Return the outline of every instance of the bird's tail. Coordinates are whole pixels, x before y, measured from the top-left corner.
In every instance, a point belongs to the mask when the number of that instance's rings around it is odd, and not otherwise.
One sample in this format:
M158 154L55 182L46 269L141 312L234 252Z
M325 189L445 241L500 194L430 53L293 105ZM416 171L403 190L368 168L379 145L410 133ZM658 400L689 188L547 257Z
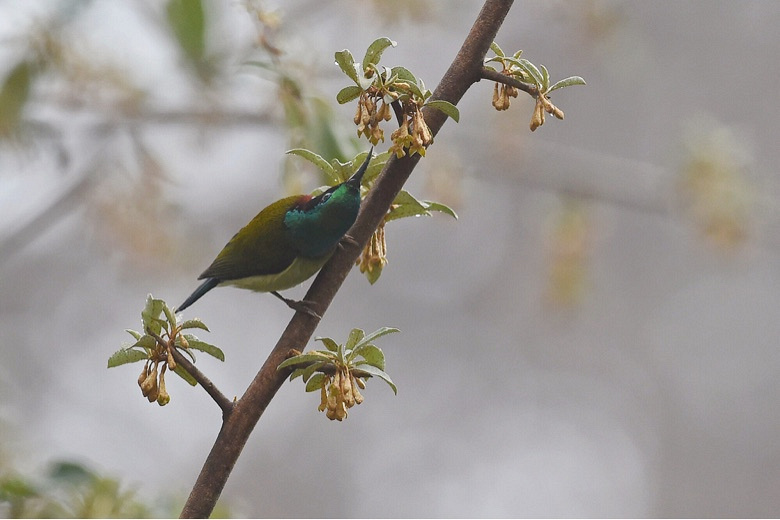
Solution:
M185 309L191 305L209 291L215 287L220 283L220 280L216 278L208 278L180 305L177 308L174 312L179 312Z

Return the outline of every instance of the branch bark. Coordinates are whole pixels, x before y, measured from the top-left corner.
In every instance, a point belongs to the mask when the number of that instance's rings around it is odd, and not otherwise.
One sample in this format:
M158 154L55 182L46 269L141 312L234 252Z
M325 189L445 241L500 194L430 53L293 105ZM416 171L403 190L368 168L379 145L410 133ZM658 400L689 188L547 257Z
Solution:
M205 518L210 515L233 468L250 434L266 408L287 377L287 371L277 371L277 366L286 359L291 349L304 350L320 319L297 311L258 373L243 395L233 406L232 412L226 417L212 449L207 458L181 514L181 518ZM314 311L322 316L355 263L360 252L378 226L419 160L419 155L398 159L393 155L364 202L356 223L349 232L357 244L344 244L318 274L305 297L312 305ZM456 105L470 87L482 77L484 58L514 0L487 0L484 5L457 55L434 92L432 99L443 99ZM448 117L437 109L425 109L424 117L434 137Z

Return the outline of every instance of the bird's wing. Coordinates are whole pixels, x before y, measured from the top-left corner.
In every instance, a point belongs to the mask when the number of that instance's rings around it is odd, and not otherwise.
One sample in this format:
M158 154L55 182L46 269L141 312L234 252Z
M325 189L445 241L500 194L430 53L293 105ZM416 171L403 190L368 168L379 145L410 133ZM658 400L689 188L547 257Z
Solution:
M253 276L277 274L288 268L298 254L287 238L284 223L284 215L298 201L298 196L291 196L273 203L264 209L256 216L229 241L210 266L200 275L199 279L216 278L222 281L235 280Z

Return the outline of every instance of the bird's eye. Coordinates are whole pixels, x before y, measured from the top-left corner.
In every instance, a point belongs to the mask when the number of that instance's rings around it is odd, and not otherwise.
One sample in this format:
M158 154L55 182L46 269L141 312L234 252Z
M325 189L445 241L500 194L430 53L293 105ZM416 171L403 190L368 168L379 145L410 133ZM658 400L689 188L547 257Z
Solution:
M331 194L330 192L327 192L322 195L322 197L319 203L324 203L330 198Z

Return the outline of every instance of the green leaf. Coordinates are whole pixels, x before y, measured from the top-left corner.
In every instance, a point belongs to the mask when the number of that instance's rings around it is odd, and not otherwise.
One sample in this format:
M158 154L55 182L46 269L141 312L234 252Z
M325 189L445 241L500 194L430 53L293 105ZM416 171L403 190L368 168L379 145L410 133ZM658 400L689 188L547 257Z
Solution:
M276 369L279 370L300 364L305 364L315 362L328 362L332 361L332 357L323 352L314 351L289 358L282 362Z
M353 350L358 343L364 338L365 334L363 330L358 328L353 328L350 332L348 339L345 345L345 350Z
M424 205L407 191L405 190L401 190L392 203L396 205L390 210L385 218L387 222L398 219L414 216L429 216L430 214Z
M323 342L323 343L329 351L333 352L337 352L338 350L338 344L332 339L328 337L317 337L316 336L315 341L319 341Z
M302 376L304 381L308 381L312 376L316 372L322 368L322 367L328 363L324 361L323 362L315 363L301 369Z
M385 335L393 333L400 332L400 329L392 327L382 327L364 337L363 337L361 341L357 344L355 348L361 347L364 345L371 343L376 339Z
M395 47L397 43L385 37L380 37L373 42L368 48L363 59L362 64L363 70L368 69L370 63L376 65L379 61L383 52L389 47Z
M542 80L543 80L541 88L542 92L546 92L549 86L549 73L546 67L542 64L540 64L540 67L542 75Z
M390 377L386 372L371 365L365 364L367 365L362 365L354 371L360 371L375 377L378 377L386 382L393 390L397 396L397 388L390 378Z
M149 328L155 333L159 335L162 329L162 326L159 318L163 310L163 302L160 300L154 299L152 295L148 294L145 306L141 314L144 329Z
M365 344L353 351L356 354L362 356L367 364L383 370L385 369L385 356L381 349L371 344ZM362 365L364 363L359 361L356 366Z
M321 389L326 380L327 376L321 373L318 373L311 377L308 381L305 388L307 392L311 392L316 391Z
M139 340L141 338L141 334L139 332L129 329L125 329L125 331L132 335L136 340Z
M192 349L204 352L222 361L226 360L222 350L215 346L200 340L195 336L190 334L185 334L184 336L187 340L189 344L189 349Z
M542 74L536 66L527 59L519 59L517 61L520 67L532 77L537 86L541 86L543 83L543 79Z
M570 86L577 85L586 85L585 81L582 77L578 76L572 76L557 82L549 88L547 92L551 92L558 89Z
M168 22L180 46L189 60L198 66L202 61L205 54L205 14L201 0L169 0L167 7L167 14Z
M447 101L443 100L435 100L427 102L425 106L429 106L441 111L446 115L453 119L456 123L459 122L459 111L457 107L451 103Z
M7 135L14 131L18 126L21 120L23 109L29 97L30 86L33 73L32 67L27 61L22 61L13 68L6 77L0 89L0 135Z
M431 201L423 201L428 211L435 211L443 213L449 215L457 220L458 216L454 210L448 206L444 204Z
M193 376L183 368L183 366L178 363L173 371L175 373L192 386L197 386L197 382Z
M108 360L108 364L107 368L117 367L126 364L148 359L147 354L141 350L130 348L123 348L112 354Z
M186 320L180 325L181 330L196 328L204 330L210 332L206 325L200 320L200 319L197 318L193 319Z
M168 330L172 330L176 325L176 318L174 314L163 300L162 306L163 304L163 311L170 326Z
M359 97L363 90L359 86L355 85L351 85L346 87L345 87L338 92L336 99L339 104L344 104L349 102Z
M316 153L306 149L297 148L288 151L285 153L299 156L311 162L323 171L331 180L338 180L338 175L333 166L321 156Z
M150 350L156 348L156 340L151 336L147 334L139 338L136 343L131 346L135 347L139 347Z
M497 56L501 57L505 56L505 55L503 51L498 44L494 41L490 44L490 48Z
M360 85L355 61L350 51L346 49L335 53L335 59L336 63L346 75L358 85Z

